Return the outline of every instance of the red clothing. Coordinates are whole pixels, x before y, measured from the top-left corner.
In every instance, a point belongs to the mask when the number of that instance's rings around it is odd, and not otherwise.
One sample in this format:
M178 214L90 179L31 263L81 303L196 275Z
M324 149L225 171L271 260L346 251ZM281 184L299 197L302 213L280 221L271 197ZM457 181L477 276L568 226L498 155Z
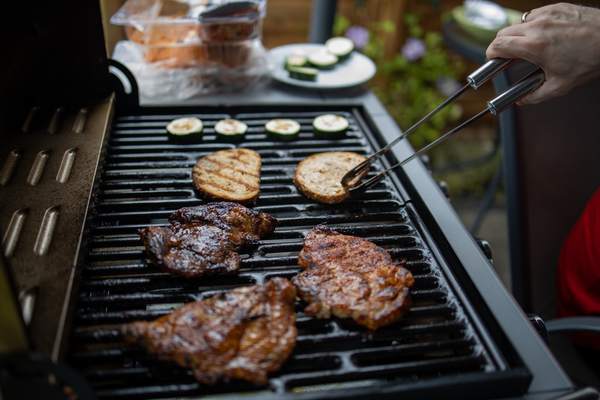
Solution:
M570 233L563 245L559 259L557 275L557 291L558 313L560 317L577 316L600 316L600 188L588 203L584 211ZM569 334L568 338L575 344L600 350L600 335L594 334Z

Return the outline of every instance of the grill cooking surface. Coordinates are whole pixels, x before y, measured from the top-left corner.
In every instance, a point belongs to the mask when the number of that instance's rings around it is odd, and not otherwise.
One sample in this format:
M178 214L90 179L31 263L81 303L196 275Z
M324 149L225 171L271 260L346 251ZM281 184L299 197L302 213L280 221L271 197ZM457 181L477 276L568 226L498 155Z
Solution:
M396 184L389 177L362 197L336 205L324 205L308 199L297 190L292 181L296 165L307 156L321 151L352 151L367 156L373 152L373 137L358 108L342 107L335 110L293 111L237 113L232 109L209 109L210 115L197 108L175 115L171 109L156 109L149 115L115 117L96 202L73 321L68 362L85 376L101 398L154 398L224 394L282 397L303 393L306 397L337 396L348 398L357 395L362 388L403 388L425 381L434 386L448 384L469 387L473 382L488 379L486 392L492 396L511 389L499 376L509 368L490 342L456 288L448 269L430 247L428 238L411 204L404 201ZM199 300L234 287L261 283L275 276L290 278L301 270L296 261L304 235L321 222L344 234L362 237L386 249L397 263L407 259L406 267L415 275L415 285L411 291L414 306L399 322L373 332L357 326L351 319L318 320L303 315L304 304L298 301L296 311L298 334L297 345L290 359L279 372L270 374L270 384L263 387L240 381L206 387L196 382L190 371L172 362L160 361L140 347L124 345L117 335L118 324L157 318L188 302ZM255 207L276 217L282 224L257 246L242 250L242 271L236 276L186 279L164 273L148 262L137 231L147 225L167 225L167 216L180 207L206 204L193 189L191 168L199 158L212 152L236 146L218 141L213 130L216 121L225 118L237 118L250 126L246 138L238 146L255 150L262 156L261 195ZM169 142L165 127L171 120L186 115L198 117L204 121L206 135L202 143L181 145ZM312 134L312 121L316 116L333 112L350 120L350 128L344 139L332 141L317 139ZM264 124L272 118L293 118L302 125L299 141L277 142L267 139ZM383 167L379 162L372 170L370 177Z

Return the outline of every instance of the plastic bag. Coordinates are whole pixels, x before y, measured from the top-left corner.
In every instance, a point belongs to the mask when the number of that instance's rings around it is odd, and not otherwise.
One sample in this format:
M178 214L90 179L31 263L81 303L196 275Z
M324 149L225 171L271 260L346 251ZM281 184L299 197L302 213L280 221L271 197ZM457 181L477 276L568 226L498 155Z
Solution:
M122 63L130 69L137 81L141 95L146 98L168 100L184 100L199 95L223 92L244 90L267 84L270 79L269 66L267 52L260 39L243 42L244 48L233 48L229 46L224 46L206 49L200 44L197 51L201 53L207 51L208 56L199 60L195 57L157 57L157 61L147 62L148 56L148 48L129 41L119 41L115 47L112 58Z

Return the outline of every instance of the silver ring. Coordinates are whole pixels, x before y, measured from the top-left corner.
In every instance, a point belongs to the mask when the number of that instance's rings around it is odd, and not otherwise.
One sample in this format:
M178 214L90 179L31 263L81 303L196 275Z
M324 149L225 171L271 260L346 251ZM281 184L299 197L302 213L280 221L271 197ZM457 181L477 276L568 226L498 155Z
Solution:
M524 13L521 18L521 23L525 23L527 22L526 20L527 16L532 12L530 11L528 11Z

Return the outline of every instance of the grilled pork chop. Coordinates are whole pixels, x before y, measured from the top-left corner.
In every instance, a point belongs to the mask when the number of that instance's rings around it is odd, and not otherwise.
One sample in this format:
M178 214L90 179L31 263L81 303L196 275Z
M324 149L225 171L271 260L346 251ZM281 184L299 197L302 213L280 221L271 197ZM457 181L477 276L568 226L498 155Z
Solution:
M185 367L192 368L195 378L203 384L212 385L222 380L240 379L261 384L267 383L267 373L277 371L288 358L295 347L297 333L294 310L296 291L288 280L281 278L274 278L264 284L238 288L197 302L189 303L177 309L172 313L149 322L139 321L124 325L120 329L120 333L127 343L138 343L146 346L149 353L156 353L159 359L175 361Z
M247 205L254 203L259 198L260 186L260 178L261 158L259 154L251 149L236 148L215 152L199 159L191 171L195 187L209 199L232 201Z
M200 277L206 274L233 274L238 272L241 262L241 257L238 252L245 245L257 244L260 239L272 233L279 223L275 218L258 210L247 208L237 203L229 202L219 202L195 207L186 207L173 212L169 218L170 226L152 226L140 230L141 239L152 263L164 271L188 278Z
M298 257L298 263L306 269L292 278L292 282L296 286L300 299L309 304L305 309L305 314L319 318L329 318L333 315L342 318L353 318L356 323L373 330L390 324L401 318L411 305L409 289L414 283L414 278L410 272L403 267L393 264L391 256L382 248L369 241L356 237L343 235L323 225L318 225L304 238L304 246Z

